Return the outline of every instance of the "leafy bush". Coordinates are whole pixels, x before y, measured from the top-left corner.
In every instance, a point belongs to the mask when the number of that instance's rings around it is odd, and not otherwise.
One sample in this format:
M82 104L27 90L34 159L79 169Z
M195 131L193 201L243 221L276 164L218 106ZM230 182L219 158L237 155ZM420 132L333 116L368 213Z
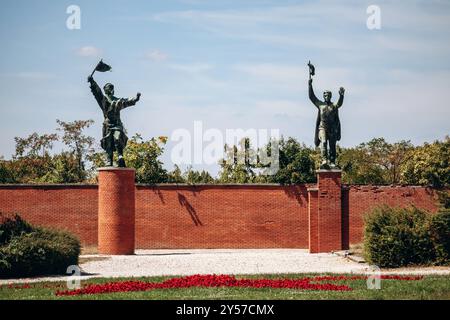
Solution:
M431 238L434 244L434 248L436 257L436 263L441 264L445 264L450 263L450 209L444 209L431 217L430 226L429 224Z
M431 264L435 259L435 254L434 245L429 230L429 223L430 215L423 211L414 207L408 208L393 208L386 206L376 207L370 214L365 216L364 245L365 257L367 261L380 267L397 267L418 264Z
M78 239L66 232L34 227L30 225L18 216L13 219L6 219L6 227L1 223L0 230L10 230L8 240L0 245L0 277L18 277L57 274L65 274L68 266L78 264L78 259L80 252L80 243Z
M438 198L440 204L441 210L450 209L450 192L448 192L448 189L446 189L437 192Z
M9 242L12 237L19 236L23 233L28 233L34 230L33 229L32 226L27 222L22 219L19 215L7 215L0 213L0 246L5 244L5 243Z

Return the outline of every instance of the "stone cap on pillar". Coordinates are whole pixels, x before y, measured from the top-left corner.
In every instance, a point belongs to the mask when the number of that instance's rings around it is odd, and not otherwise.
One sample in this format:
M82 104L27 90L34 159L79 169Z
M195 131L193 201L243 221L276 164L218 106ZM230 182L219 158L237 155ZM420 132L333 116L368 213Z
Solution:
M96 169L98 170L96 171L135 171L135 169L133 168L114 167L101 167Z
M336 168L334 169L319 169L315 171L318 173L323 173L321 172L332 173L340 173L343 171L340 169L336 169Z

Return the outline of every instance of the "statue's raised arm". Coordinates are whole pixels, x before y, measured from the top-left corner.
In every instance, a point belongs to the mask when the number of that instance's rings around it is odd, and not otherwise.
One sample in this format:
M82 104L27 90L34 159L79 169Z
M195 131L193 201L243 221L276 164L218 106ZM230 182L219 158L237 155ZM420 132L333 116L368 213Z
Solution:
M336 107L339 108L343 105L345 90L342 86L339 91L339 98L336 104Z
M88 78L88 82L90 83L90 87L91 91L100 107L103 109L103 105L102 102L104 97L101 89L93 78L93 77L91 74Z
M133 106L140 100L141 94L139 91L134 98L122 99L121 109L124 109L128 107Z
M322 103L316 96L313 89L312 83L312 79L309 79L308 84L309 82L309 97L312 103L317 107L319 107Z

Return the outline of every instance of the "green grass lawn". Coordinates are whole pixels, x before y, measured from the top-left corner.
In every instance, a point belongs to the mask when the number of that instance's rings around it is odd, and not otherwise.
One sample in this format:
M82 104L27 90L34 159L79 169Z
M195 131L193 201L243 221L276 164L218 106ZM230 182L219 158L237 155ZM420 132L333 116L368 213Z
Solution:
M5 285L0 287L0 299L111 299L152 299L156 300L173 299L222 299L226 300L239 299L255 299L259 300L270 299L388 299L450 299L450 276L426 276L422 279L413 281L393 280L381 280L381 290L368 290L365 280L349 280L330 282L337 284L344 284L349 286L354 290L345 292L278 289L266 288L262 289L246 288L202 288L164 289L139 292L131 292L59 297L54 294L58 290L67 290L65 282L44 282L30 284L31 288L9 288ZM130 280L153 281L162 281L172 277L147 277L143 278L101 278L82 281L82 285L94 283L101 283ZM305 274L299 274L279 275L272 274L268 275L236 276L240 278L300 278L317 275Z

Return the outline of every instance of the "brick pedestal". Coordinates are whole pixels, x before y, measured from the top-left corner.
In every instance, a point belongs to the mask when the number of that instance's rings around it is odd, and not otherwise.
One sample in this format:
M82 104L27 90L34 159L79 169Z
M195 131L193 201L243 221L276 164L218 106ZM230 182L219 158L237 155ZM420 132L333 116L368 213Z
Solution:
M134 254L135 242L135 170L128 168L119 168L108 167L99 169L98 184L98 247L99 254L120 255L129 255Z
M343 249L342 236L342 201L341 178L341 170L317 170L318 180L317 187L308 189L309 207L309 247L310 253L328 252L341 250Z

